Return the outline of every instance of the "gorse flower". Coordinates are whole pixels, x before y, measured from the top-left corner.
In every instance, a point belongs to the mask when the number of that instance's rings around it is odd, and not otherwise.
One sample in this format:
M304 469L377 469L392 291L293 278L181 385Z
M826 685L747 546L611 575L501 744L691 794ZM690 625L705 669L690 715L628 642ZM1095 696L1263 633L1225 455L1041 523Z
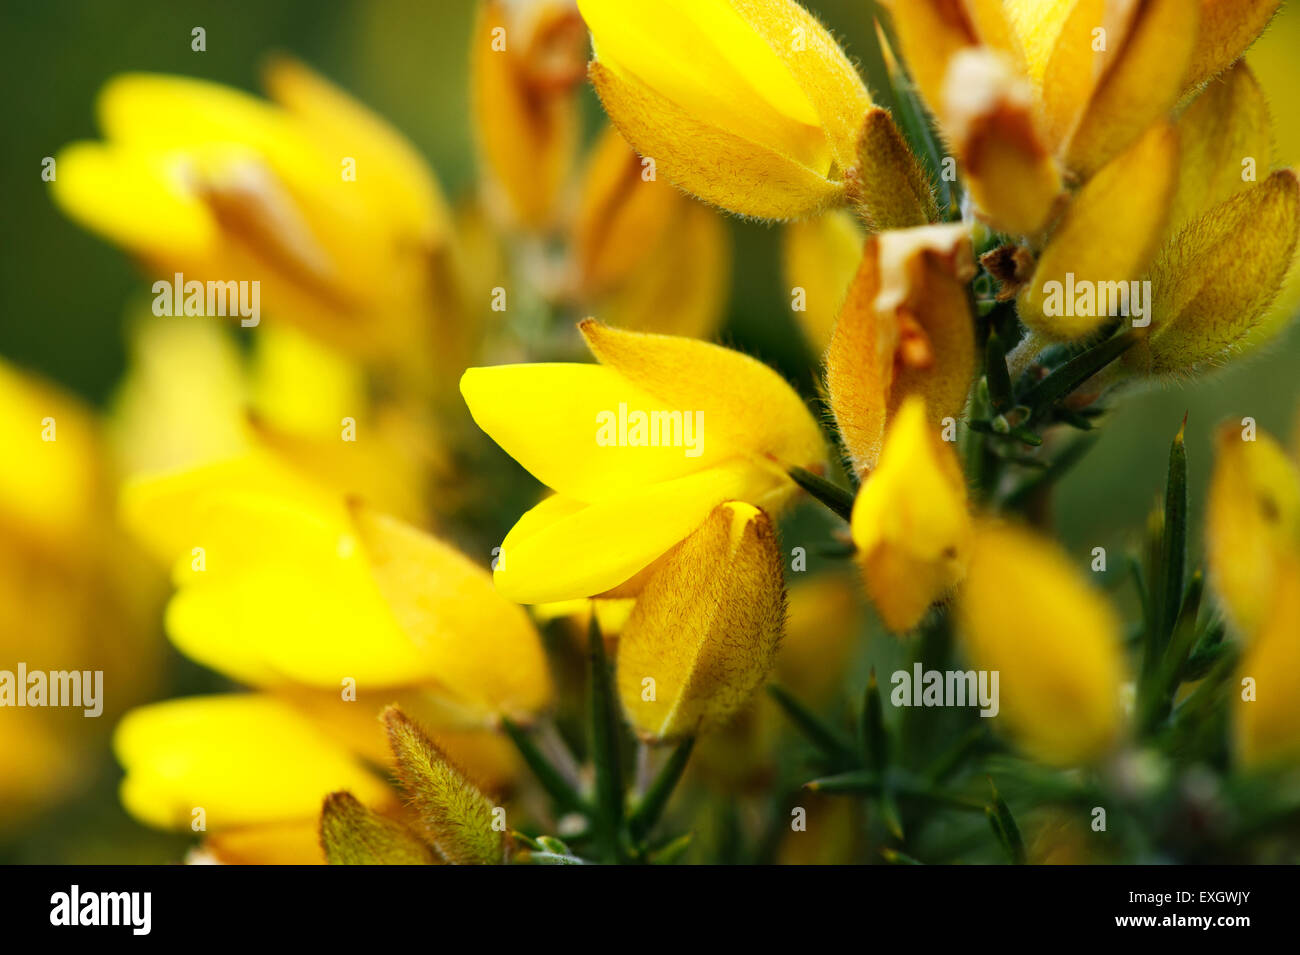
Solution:
M275 106L229 88L193 79L145 74L124 75L110 82L101 93L98 111L106 142L71 144L59 157L54 196L69 215L134 253L154 277L170 280L179 272L186 281L257 281L266 307L280 317L364 355L413 355L409 345L419 342L423 355L435 328L452 334L458 296L449 250L450 218L436 180L408 143L377 117L298 63L277 59L265 73Z
M899 134L886 113L874 109L870 95L848 58L818 21L792 0L678 0L657 6L631 6L605 0L582 0L578 7L592 32L594 56L590 76L609 115L634 147L661 166L665 175L689 192L732 212L764 218L793 219L815 214L846 201L850 175L862 163L873 167L883 147L901 149L874 172L854 172L868 208L873 198L883 210L896 208L899 197L890 187L906 182L905 192L915 187L915 169Z
M586 320L580 328L599 365L565 364L517 365L468 369L460 386L475 423L556 494L526 513L504 539L494 576L501 594L528 604L599 595L630 584L632 594L639 590L637 575L698 527L719 504L733 499L776 511L797 489L785 471L792 466L819 470L824 453L820 429L799 396L772 370L746 355L690 339L626 332ZM626 419L602 440L600 431L625 415Z
M1279 6L1275 0L885 0L859 50L864 72L812 13L792 0L480 0L469 40L469 113L478 182L451 212L429 167L389 125L295 62L276 59L266 75L270 103L204 81L133 73L108 81L99 100L103 141L65 148L51 189L61 209L135 255L151 278L262 282L269 321L245 326L132 314L129 368L108 417L120 522L172 580L162 626L176 649L239 688L136 707L116 728L122 804L147 826L203 834L199 858L225 862L327 861L338 864L671 863L689 852L714 860L1014 861L1079 856L1077 807L1100 805L1115 816L1102 855L1199 859L1253 847L1296 808L1287 774L1300 764L1300 472L1251 418L1221 429L1206 505L1204 566L1193 553L1186 422L1170 448L1164 491L1127 574L1099 524L1089 563L1053 539L1057 483L1088 449L1127 380L1190 377L1259 345L1286 322L1268 315L1300 242L1300 181L1275 146L1265 91L1242 56ZM95 598L54 613L65 589L9 587L0 618L15 633L35 606L50 647L85 643L84 612L134 619L95 424L0 367L1 434L22 465L0 474L0 562L80 582ZM725 214L782 222L783 323L754 314L754 240ZM61 774L36 722L3 770L30 759ZM584 122L584 75L609 119ZM1190 808L1214 818L1205 828L1165 825ZM58 444L33 438L44 415L58 419ZM727 311L734 253L745 294ZM776 797L806 788L796 811Z
M914 629L927 609L962 579L970 545L970 519L967 509L965 481L950 445L942 441L927 422L923 399L914 396L907 398L890 429L878 464L862 484L852 510L851 531L868 592L886 625L895 632Z

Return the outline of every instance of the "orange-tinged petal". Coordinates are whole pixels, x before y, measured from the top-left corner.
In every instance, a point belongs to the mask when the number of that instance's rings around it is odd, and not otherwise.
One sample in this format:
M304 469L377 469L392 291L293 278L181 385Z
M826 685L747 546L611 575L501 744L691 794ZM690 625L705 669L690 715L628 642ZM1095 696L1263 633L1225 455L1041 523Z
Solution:
M1241 57L1259 35L1281 6L1281 0L1200 0L1200 25L1190 63L1183 82L1184 88L1193 88L1219 73Z
M819 356L829 344L836 317L855 274L863 252L864 233L856 218L846 210L837 210L814 219L788 225L783 236L783 256L784 276L793 296L798 288L803 290L802 302L804 309L793 312L808 342Z
M974 271L969 234L962 225L945 225L887 232L868 240L857 274L842 307L826 357L826 382L839 433L855 469L863 473L876 465L887 424L909 394L922 396L933 422L961 413L974 371L974 328L965 286Z

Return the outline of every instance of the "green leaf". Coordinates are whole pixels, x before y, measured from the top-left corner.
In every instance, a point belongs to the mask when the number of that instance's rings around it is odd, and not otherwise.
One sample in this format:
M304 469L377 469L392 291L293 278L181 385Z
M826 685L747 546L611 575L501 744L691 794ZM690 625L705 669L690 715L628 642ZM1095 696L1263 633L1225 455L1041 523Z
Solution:
M866 763L878 771L883 771L888 763L890 756L889 736L883 720L883 710L879 688L874 668L870 674L863 704L861 733L863 750Z
M1026 860L1025 848L1019 829L1009 808L998 792L990 776L991 802L985 810L991 826L1000 843L1013 864L1024 864Z
M840 734L826 724L806 706L778 685L768 685L768 692L787 714L798 729L836 766L856 765L857 761L853 748Z
M607 858L622 861L624 854L622 841L624 789L619 743L622 729L603 640L596 617L593 612L589 629L590 686L589 690L591 750L595 772L596 830L597 840Z
M320 822L320 840L328 862L333 865L433 865L441 862L435 851L408 827L396 821L381 816L368 808L348 792L336 792L325 797Z
M688 737L676 747L629 818L628 825L629 831L634 839L640 839L650 832L662 814L686 767L695 742L694 737Z
M985 349L985 370L990 400L993 410L1004 413L1014 405L1012 387L1006 362L1006 351L996 330L990 330Z
M650 852L647 858L647 862L652 865L674 865L689 848L693 841L693 833L687 833Z
M1028 389L1021 398L1019 403L1028 406L1035 417L1040 416L1090 378L1115 360L1137 341L1133 329L1128 329L1105 340L1071 359Z
M503 718L502 727L534 775L553 800L557 811L563 813L568 811L589 812L589 808L583 798L564 776L542 753L525 730L508 718Z
M847 490L801 467L793 466L788 471L791 478L802 488L846 522L850 520L855 496Z

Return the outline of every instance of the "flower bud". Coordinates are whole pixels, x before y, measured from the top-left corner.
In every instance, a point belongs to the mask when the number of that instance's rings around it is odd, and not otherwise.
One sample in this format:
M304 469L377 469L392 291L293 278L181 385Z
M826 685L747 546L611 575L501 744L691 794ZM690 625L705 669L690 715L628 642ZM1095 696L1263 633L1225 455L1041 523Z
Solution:
M785 603L781 556L768 514L750 505L734 501L721 504L697 530L671 552L643 590L619 640L616 680L624 711L637 733L648 740L663 741L694 735L726 723L742 709L771 672L784 627Z

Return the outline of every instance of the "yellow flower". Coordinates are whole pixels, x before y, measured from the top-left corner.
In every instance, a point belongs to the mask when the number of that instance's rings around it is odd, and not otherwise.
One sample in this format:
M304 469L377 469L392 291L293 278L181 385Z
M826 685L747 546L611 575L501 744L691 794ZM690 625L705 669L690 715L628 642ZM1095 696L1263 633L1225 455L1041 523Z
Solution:
M1055 545L1022 529L989 523L976 528L968 572L957 601L959 630L964 648L977 669L999 672L1000 720L1031 756L1056 766L1090 761L1107 751L1119 731L1122 666L1119 620L1105 599L1085 583L1080 573Z
M588 319L579 326L600 364L527 364L468 369L460 382L463 396L478 426L537 478L558 492L524 514L503 542L494 577L501 594L522 603L542 603L598 595L628 583L632 596L642 581L636 576L692 532L722 501L743 501L771 511L790 498L797 488L786 472L791 465L820 470L825 457L820 428L801 399L772 369L743 354L692 339L620 331Z
M1285 560L1300 557L1300 473L1282 449L1268 434L1256 433L1247 441L1239 424L1225 424L1217 433L1215 465L1209 489L1206 514L1207 558L1211 582L1235 631L1245 640L1250 642L1263 624L1280 585L1279 578Z
M649 168L612 125L601 134L588 160L572 233L578 300L619 327L708 339L717 331L730 287L730 236L721 215L649 174Z
M694 735L726 723L744 707L772 670L784 626L785 602L781 556L770 517L750 504L730 502L719 505L699 528L667 554L642 591L619 638L616 681L625 714L638 735L657 742Z
M666 176L688 192L736 213L774 219L801 218L844 201L846 173L856 165L859 133L872 101L857 72L831 36L808 12L791 0L673 0L657 4L631 4L607 0L580 0L579 7L592 33L595 57L589 72L609 116L641 155L653 158Z
M266 454L342 494L355 494L398 516L418 522L427 517L426 491L439 460L424 431L418 431L407 406L372 399L362 369L342 354L289 325L269 325L260 329L247 359L223 329L207 321L177 321L147 315L135 317L129 325L129 369L113 400L109 429L121 469L127 477L149 476L238 457L252 452ZM356 440L342 440L349 432Z
M528 715L548 705L552 689L538 637L526 614L496 593L486 570L434 537L357 504L348 509L339 498L266 459L253 456L137 481L125 488L122 507L129 524L161 559L174 563L175 594L166 613L167 634L186 655L244 683L268 688L289 684L339 688L348 678L360 686L428 686L466 710L468 718L482 721L495 713Z
M1293 551L1280 560L1270 576L1274 587L1266 611L1258 621L1254 641L1239 665L1235 685L1229 685L1235 718L1235 736L1238 756L1244 766L1257 767L1280 763L1300 764L1300 638L1297 634L1297 623L1300 619L1300 557ZM1252 682L1253 698L1245 698L1247 678Z
M943 225L885 232L868 240L858 270L839 315L826 357L826 380L830 403L844 445L857 472L864 473L876 465L887 428L908 395L921 396L934 424L962 412L975 368L973 319L969 308L966 284L974 273L970 236L963 225Z
M928 422L923 400L914 396L907 398L889 428L878 465L865 479L855 501L851 518L852 535L868 592L887 627L897 633L914 629L930 606L961 580L970 548L971 523L967 508L965 481L951 446L940 439Z
M416 692L359 689L355 699L344 699L339 692L280 687L273 693L240 693L182 698L131 710L115 731L114 750L126 773L121 788L122 803L137 820L158 828L202 833L202 843L194 858L229 864L318 864L324 861L317 827L322 803L329 794L345 788L364 804L394 817L400 813L398 795L366 765L396 769L394 756L377 712L395 700L433 730L429 737L452 759L492 787L507 786L519 769L518 755L504 738L488 730L464 730L446 725L446 710L430 697Z
M0 755L0 828L16 827L30 812L50 808L88 781L109 722L153 687L161 660L153 622L160 596L160 580L113 519L111 466L100 422L71 395L0 360L0 443L6 460L0 471L0 662L0 668L11 672L24 663L29 673L55 671L99 671L97 691L88 672L82 692L86 707L3 708L0 720L4 727ZM98 706L101 719L85 718Z
M190 829L202 809L202 824L215 830L308 819L318 813L325 793L346 788L366 803L377 807L393 803L394 793L344 748L286 703L262 694L232 694L172 700L135 709L122 720L115 731L114 752L127 773L121 785L122 804L138 819L160 829Z
M364 355L421 354L439 327L450 337L457 327L448 305L455 302L448 216L438 185L413 148L401 136L355 101L297 63L276 59L265 74L275 105L218 85L194 79L148 74L126 74L109 82L99 96L98 116L107 141L74 143L59 153L52 194L71 217L133 253L154 277L171 283L178 272L185 282L257 282L259 308Z
M541 230L554 224L558 197L572 169L579 129L576 90L584 75L586 35L573 4L554 0L530 0L524 3L480 0L471 51L471 97L476 139L489 205L500 212L497 217L527 229Z

